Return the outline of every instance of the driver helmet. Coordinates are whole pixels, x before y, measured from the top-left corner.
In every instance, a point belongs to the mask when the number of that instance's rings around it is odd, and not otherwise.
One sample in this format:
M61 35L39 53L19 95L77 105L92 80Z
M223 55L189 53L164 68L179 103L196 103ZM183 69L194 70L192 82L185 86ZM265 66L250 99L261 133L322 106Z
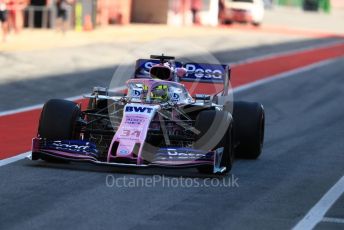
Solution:
M166 85L160 85L156 86L153 90L152 88L151 94L151 98L154 100L164 101L168 101L169 97L168 86Z

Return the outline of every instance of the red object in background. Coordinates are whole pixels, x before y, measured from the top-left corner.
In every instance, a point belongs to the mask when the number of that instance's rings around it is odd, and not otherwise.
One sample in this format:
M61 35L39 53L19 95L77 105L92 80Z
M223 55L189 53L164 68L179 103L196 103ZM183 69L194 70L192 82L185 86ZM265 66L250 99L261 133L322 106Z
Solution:
M9 25L8 25L10 30L14 30L17 33L21 31L23 27L24 21L24 13L23 11L30 1L31 0L10 0L7 2L8 16L8 21Z
M200 0L191 0L191 11L193 15L193 23L200 26L201 22L200 18L199 13L202 9L202 1Z
M234 21L245 22L250 22L252 20L251 13L247 11L240 11L232 10L232 16L234 20Z
M86 15L84 20L84 24L83 27L84 31L89 31L93 30L93 28L92 19L90 15Z
M196 9L194 10L200 11L202 8L202 1L200 0L191 0L191 9Z
M98 0L97 3L97 24L100 25L107 25L110 23L125 24L129 24L130 22L131 10L132 0Z

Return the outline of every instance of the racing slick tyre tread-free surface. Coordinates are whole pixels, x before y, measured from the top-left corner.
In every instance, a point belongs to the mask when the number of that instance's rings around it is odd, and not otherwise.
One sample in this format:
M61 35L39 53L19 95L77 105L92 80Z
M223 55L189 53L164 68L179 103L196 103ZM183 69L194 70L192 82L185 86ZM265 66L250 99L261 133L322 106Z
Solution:
M69 140L75 138L75 123L77 119L80 114L80 109L78 105L74 102L64 100L56 99L52 99L47 102L44 106L41 115L39 123L39 128L38 132L40 137L52 140Z
M235 156L239 158L252 159L257 159L260 155L262 151L264 138L265 120L265 116L264 109L262 105L258 103L244 102L234 102L233 113L235 142L239 144L235 149Z
M70 140L76 138L76 121L79 116L81 112L79 106L74 102L69 101L65 100L55 99L50 99L44 106L41 115L39 123L38 133L41 138L45 138L51 140ZM45 157L40 157L44 160L52 162L61 162L60 160L50 159L50 157L43 156Z
M223 111L219 111L209 110L207 111L203 111L199 113L196 119L195 128L200 131L200 140L205 134L205 136L209 142L213 142L211 146L213 150L223 147L224 151L220 165L226 167L225 174L231 170L234 159L232 132L232 118L229 112ZM200 166L197 168L200 173L210 174L213 173L213 166ZM210 137L216 136L214 132L219 132L219 130L224 130L220 127L225 127L227 128L220 141L216 140ZM198 141L202 143L204 141ZM199 146L195 146L196 148Z

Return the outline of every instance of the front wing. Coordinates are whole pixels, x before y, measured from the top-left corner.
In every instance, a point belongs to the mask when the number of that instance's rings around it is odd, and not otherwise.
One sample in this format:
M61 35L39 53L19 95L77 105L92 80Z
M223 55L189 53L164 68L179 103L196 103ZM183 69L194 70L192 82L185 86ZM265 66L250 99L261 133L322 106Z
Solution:
M131 163L116 162L116 158L110 162L104 161L100 161L98 158L98 151L95 144L88 141L74 140L68 140L54 141L38 138L34 138L32 142L32 152L28 159L35 160L40 159L45 156L52 157L56 159L79 162L86 162L100 165L104 165L120 167L125 167L146 168L150 167L173 168L190 168L207 165L206 166L213 166L213 173L223 173L226 169L226 167L221 167L220 164L223 153L223 148L219 148L213 151L196 150L191 148L161 148L156 151L152 160L148 163L139 163L132 159Z

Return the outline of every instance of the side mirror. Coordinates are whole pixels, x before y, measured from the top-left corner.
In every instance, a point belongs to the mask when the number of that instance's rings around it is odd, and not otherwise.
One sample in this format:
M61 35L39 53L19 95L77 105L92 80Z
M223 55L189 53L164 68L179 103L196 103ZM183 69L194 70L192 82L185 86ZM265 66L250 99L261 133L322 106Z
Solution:
M103 95L108 96L108 89L104 87L103 87L95 86L97 87L93 87L93 95Z
M211 100L211 96L210 95L202 94L196 94L194 97L195 100L197 100L210 101Z
M178 77L180 78L184 77L187 73L187 69L185 68L176 68L175 72Z

